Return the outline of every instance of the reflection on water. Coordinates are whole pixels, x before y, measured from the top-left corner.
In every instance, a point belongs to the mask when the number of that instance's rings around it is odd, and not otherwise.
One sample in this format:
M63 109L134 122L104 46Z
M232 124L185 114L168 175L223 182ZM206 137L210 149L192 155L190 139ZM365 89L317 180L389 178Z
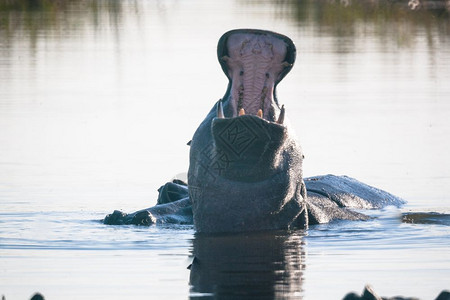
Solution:
M316 24L318 33L345 38L350 38L361 35L370 35L377 36L380 40L387 39L395 41L398 46L405 47L414 45L417 31L422 31L428 36L428 40L431 44L435 38L440 37L448 38L450 31L450 24L448 18L448 10L442 6L436 10L430 10L422 9L417 11L413 11L406 5L407 1L295 1L293 5L295 13L294 17L300 26L312 21ZM335 44L334 46L337 52L347 52L338 45L340 44ZM444 1L435 1L440 2L444 3Z
M110 17L112 25L119 25L122 12L123 4L119 1L94 1L90 0L86 1L73 0L63 1L41 0L19 1L2 1L0 4L1 22L1 28L3 32L3 37L8 38L19 32L24 32L34 40L41 34L47 35L58 34L61 38L69 30L82 28L86 23L95 28L102 25L102 16L106 15Z
M242 0L237 2L252 9L256 7L269 5L276 19L291 19L299 27L313 23L318 33L344 37L350 37L361 34L375 35L382 39L390 38L396 40L399 46L406 47L413 45L418 30L423 31L427 36L431 47L436 34L441 38L448 38L450 34L450 24L449 19L450 5L448 1L421 1L417 0L403 1L389 1L385 0L369 1L355 1L347 0L335 1L323 0L319 1L311 0L304 1L288 0L281 1L259 0ZM58 1L46 0L11 0L0 2L0 32L6 46L11 43L11 39L20 32L29 36L31 46L35 45L40 35L57 36L65 38L68 31L72 30L79 31L86 27L90 30L101 30L105 27L105 23L119 31L125 14L134 13L136 17L149 9L156 11L161 14L167 13L176 6L173 1L163 0L147 3L139 1L99 0L62 0ZM342 51L336 43L336 51Z
M190 299L301 299L302 285L302 279L304 268L303 232L298 231L294 232L279 232L257 233L237 235L208 235L196 234L193 243L193 259L190 276L191 294Z

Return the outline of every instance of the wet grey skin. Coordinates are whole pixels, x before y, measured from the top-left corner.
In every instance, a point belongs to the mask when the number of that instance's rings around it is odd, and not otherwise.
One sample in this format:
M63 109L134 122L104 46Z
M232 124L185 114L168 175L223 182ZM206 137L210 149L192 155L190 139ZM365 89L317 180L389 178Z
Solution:
M296 48L291 38L274 32L252 29L240 29L227 32L220 38L217 49L218 60L229 82L225 95L213 107L196 131L190 143L190 161L187 184L178 181L169 183L160 188L157 206L128 214L117 211L103 219L105 224L125 224L148 225L156 223L169 223L194 224L197 232L215 233L307 228L308 224L326 223L337 219L350 220L364 220L369 217L348 208L363 209L380 208L389 205L399 206L405 203L402 199L348 177L329 175L313 177L303 180L302 163L304 156L301 148L290 128L287 118L288 112L276 97L276 86L293 67L296 56Z

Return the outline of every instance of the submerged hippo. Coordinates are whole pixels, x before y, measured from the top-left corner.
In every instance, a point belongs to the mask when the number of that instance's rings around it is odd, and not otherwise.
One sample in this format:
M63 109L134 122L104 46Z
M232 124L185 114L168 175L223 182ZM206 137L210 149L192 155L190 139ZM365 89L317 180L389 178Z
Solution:
M362 209L379 208L389 205L400 206L405 202L397 197L348 177L328 175L303 179L302 168L303 154L301 148L289 127L285 107L279 104L276 94L276 86L291 69L296 59L296 48L291 39L281 34L261 30L240 29L227 32L219 40L217 51L220 64L229 81L225 96L216 103L196 131L190 143L190 164L188 174L188 184L177 180L160 187L157 205L131 214L116 211L104 219L104 224L130 224L147 225L155 223L173 223L194 224L197 232L229 232L305 228L310 224L324 223L335 219L364 220L369 217L347 209L352 208Z

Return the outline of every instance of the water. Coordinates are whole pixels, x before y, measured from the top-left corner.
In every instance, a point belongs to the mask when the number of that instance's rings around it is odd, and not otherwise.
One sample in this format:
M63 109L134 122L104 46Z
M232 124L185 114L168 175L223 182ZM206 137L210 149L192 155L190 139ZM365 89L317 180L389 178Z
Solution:
M243 292L289 299L340 299L349 291L360 292L368 282L383 296L406 295L432 299L443 289L450 289L450 231L448 225L400 223L400 212L431 211L450 213L450 170L450 119L450 27L448 18L437 12L409 11L397 6L372 8L358 3L349 6L315 1L61 1L56 5L44 0L42 6L21 9L0 2L0 293L8 299L27 299L38 290L48 299L103 298L167 299L208 298L213 287L225 294ZM307 231L236 236L197 236L191 226L117 227L103 225L98 221L116 208L131 212L156 203L157 187L176 176L182 177L188 166L187 142L214 102L224 94L227 82L217 62L215 49L218 38L227 30L241 27L271 29L288 35L296 42L299 56L293 70L279 86L278 93L306 154L304 172L306 176L328 173L345 174L403 197L409 204L400 211L392 209L370 212L379 218L366 222L340 222L312 227ZM194 257L208 266L200 269Z

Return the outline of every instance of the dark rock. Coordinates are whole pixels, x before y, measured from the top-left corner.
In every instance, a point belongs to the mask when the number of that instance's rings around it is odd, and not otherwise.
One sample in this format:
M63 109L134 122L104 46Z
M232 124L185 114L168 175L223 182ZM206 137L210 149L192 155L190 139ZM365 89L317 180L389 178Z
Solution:
M35 293L31 298L30 300L45 300L45 299L43 295L39 293Z
M366 285L364 290L361 296L360 296L353 292L347 294L343 299L344 300L419 300L418 298L412 297L394 296L396 297L381 297L377 295L372 286L368 285ZM447 297L450 296L449 292L443 291L436 300L450 300L450 298L443 298L439 298L442 294L445 297L445 296L447 292Z
M450 300L450 292L446 290L443 290L438 296L435 300Z

